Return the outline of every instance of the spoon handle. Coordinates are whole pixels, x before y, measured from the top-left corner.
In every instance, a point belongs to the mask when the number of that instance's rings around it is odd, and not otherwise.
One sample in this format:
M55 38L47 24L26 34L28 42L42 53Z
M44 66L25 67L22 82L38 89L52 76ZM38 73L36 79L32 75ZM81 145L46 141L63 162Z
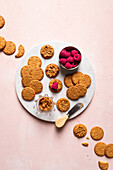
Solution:
M77 103L67 114L68 118L69 117L73 114L84 106L84 104L82 103Z

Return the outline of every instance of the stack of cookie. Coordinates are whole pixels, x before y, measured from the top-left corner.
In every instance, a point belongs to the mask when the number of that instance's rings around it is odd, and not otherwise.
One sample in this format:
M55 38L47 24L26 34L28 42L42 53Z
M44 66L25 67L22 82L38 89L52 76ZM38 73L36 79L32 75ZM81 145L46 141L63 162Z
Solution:
M89 75L81 73L82 72L75 72L74 74L70 75L66 75L64 79L64 83L67 88L68 86L68 88L66 93L68 98L72 100L75 100L79 98L79 97L83 97L86 93L87 92L87 88L89 87L91 83L91 79Z
M37 94L41 92L43 88L43 84L39 81L43 79L44 74L43 69L42 71L41 66L42 62L40 58L36 56L31 56L33 57L30 57L28 61L28 65L24 66L21 68L22 84L24 88L22 91L22 96L24 100L30 101L34 99L36 93Z

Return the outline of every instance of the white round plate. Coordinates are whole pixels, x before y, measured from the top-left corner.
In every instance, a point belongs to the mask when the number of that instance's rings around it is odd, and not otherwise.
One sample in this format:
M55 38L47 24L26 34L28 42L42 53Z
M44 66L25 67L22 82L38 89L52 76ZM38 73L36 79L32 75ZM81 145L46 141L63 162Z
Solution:
M39 110L37 110L36 103L37 100L42 96L47 95L50 97L52 97L54 102L56 103L59 98L66 97L66 92L67 88L64 84L64 77L66 74L66 72L63 72L59 66L60 69L59 74L56 78L61 80L63 85L61 92L57 93L52 93L49 89L49 83L51 79L46 76L45 71L46 66L51 63L55 63L55 64L59 65L59 61L58 63L59 58L59 54L62 49L67 46L73 46L77 48L75 45L65 42L56 41L52 41L50 42L45 42L40 44L33 48L27 53L24 55L17 69L16 73L16 77L15 82L17 95L19 99L19 100L25 109L30 113L37 118L47 121L51 122L55 122L58 118L63 116L67 113L65 112L60 112L56 107L56 105L54 105L54 108L50 111L46 113ZM43 86L43 90L40 94L36 94L35 97L36 98L32 101L27 101L23 100L22 95L21 97L21 92L23 88L21 81L21 78L20 71L23 66L27 65L28 59L32 56L36 56L40 57L42 61L42 65L41 67L44 71L44 76L41 82L42 82ZM94 71L91 64L86 56L85 57L80 49L79 49L82 55L82 61L79 67L78 71L80 71L85 74L88 74L91 78L92 82L90 86L87 90L87 92L85 96L74 101L70 100L70 110L76 103L81 102L85 105L84 106L81 110L79 110L74 114L70 117L70 119L75 117L85 110L88 105L90 102L93 96L95 88L95 76ZM40 50L43 45L47 45L47 44L51 45L54 49L54 56L50 59L44 59L41 57Z

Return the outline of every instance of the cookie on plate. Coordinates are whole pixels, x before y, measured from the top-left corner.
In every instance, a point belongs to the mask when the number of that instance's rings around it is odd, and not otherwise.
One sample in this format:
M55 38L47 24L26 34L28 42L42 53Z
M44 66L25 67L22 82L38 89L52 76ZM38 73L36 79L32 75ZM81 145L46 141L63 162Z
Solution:
M25 52L25 50L23 46L21 45L19 45L18 49L18 53L14 56L17 58L19 58L23 56Z
M32 76L31 75L27 75L27 76L22 77L22 84L24 87L28 87L30 82L31 82L32 78Z
M109 164L108 162L104 161L98 161L98 164L101 170L108 170Z
M30 88L34 89L35 93L37 94L41 92L42 92L43 87L42 83L38 80L32 80L31 82L30 80L29 87L32 87Z
M75 72L72 76L72 81L75 85L79 83L79 79L82 74L83 76L83 73L79 72ZM81 82L81 84L82 84L82 83Z
M74 86L73 82L72 81L72 75L70 73L68 76L67 74L64 78L64 83L66 87Z
M109 144L108 144L105 149L105 155L110 158L113 158L113 143Z
M94 148L95 153L99 156L104 156L105 152L106 144L103 142L100 142L96 143L96 144Z
M81 138L85 136L87 132L87 129L85 125L81 124L77 124L73 129L73 132L76 137Z
M86 86L82 84L76 84L75 87L77 87L79 89L80 93L80 97L86 96L85 95L87 91L87 90Z
M27 101L30 101L34 99L35 95L35 91L30 87L26 87L22 90L21 94L23 99Z
M103 138L104 134L104 132L102 128L97 126L96 126L92 128L90 132L91 137L95 140L99 140Z
M59 73L59 67L55 64L54 63L47 65L47 66L45 70L46 75L50 78L55 78Z
M57 102L56 105L58 110L60 110L62 112L66 112L70 107L70 103L68 99L64 98L60 98Z
M54 54L54 48L52 46L48 45L44 45L41 49L40 51L41 55L44 59L50 59Z
M43 111L49 111L52 107L52 100L48 97L42 97L39 101L39 108Z
M16 50L16 45L11 41L6 41L6 45L4 49L3 50L4 53L8 55L9 55L13 54Z
M1 35L0 37L0 50L3 50L6 44L6 42L5 37L4 39Z
M57 93L61 91L63 86L61 81L58 79L52 79L49 84L49 87L50 91L55 92L53 93Z
M31 70L31 73L33 80L42 80L44 75L44 74L43 70L39 67L40 68L35 68Z
M31 57L30 57L28 61L28 65L33 66L31 67L37 68L41 67L42 62L40 58L37 56L33 56Z
M89 75L85 74L83 74L79 79L79 84L83 84L88 88L90 86L91 82L91 77Z
M0 28L2 28L5 24L5 20L2 15L1 17L0 15Z
M31 75L32 67L28 65L22 67L20 72L22 77L29 75Z
M79 98L80 96L80 92L78 88L74 86L72 86L68 88L66 93L68 98L72 100L75 100Z

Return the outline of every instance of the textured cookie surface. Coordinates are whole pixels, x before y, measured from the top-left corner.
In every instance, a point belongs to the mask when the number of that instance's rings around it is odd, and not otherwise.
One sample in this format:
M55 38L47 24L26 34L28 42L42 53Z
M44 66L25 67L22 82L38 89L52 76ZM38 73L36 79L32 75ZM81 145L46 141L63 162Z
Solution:
M73 131L74 135L79 138L80 138L85 136L87 132L87 129L85 125L82 124L78 124L74 127Z
M57 93L61 91L62 90L62 86L63 86L61 81L58 79L52 79L49 84L49 88L52 92ZM52 84L55 82L59 83L58 84L58 87L55 91L52 87Z
M0 28L2 28L5 24L5 20L1 15L0 17Z
M28 61L28 65L32 66L33 67L37 68L41 67L42 62L40 58L37 56L33 56L31 57L30 57Z
M88 88L89 87L91 83L91 79L89 75L85 74L83 74L79 79L79 84L83 84Z
M80 92L78 88L74 86L72 86L68 88L67 91L67 97L72 100L75 100L79 98L80 96Z
M82 97L86 94L87 90L86 86L82 84L76 84L75 87L77 87L79 89L80 93L80 97Z
M43 58L47 59L51 58L54 54L54 50L52 46L48 45L44 45L41 49L41 51L40 52Z
M109 144L108 144L105 149L105 155L110 158L113 158L113 143Z
M97 126L96 126L92 128L90 132L91 137L95 140L99 140L103 138L104 134L104 132L102 128Z
M59 67L55 64L54 63L47 65L47 66L45 70L46 74L49 78L53 78L57 76L59 72Z
M44 75L44 74L43 70L39 67L39 68L32 69L31 73L33 80L42 80L42 79Z
M22 84L24 87L28 87L30 82L31 82L32 78L32 76L31 75L27 75L27 76L22 77Z
M19 45L18 49L18 53L14 56L17 58L19 58L23 56L25 52L25 50L23 46L21 45Z
M98 164L101 170L108 170L109 166L109 163L104 161L98 161Z
M52 108L52 100L48 97L42 97L39 101L39 107L41 110L48 111Z
M29 101L33 100L35 96L35 92L32 88L28 87L25 87L22 91L21 95L22 93L22 98L27 101Z
M64 79L64 83L66 87L74 86L73 82L72 81L72 75L66 75Z
M6 41L6 45L4 49L3 50L4 53L8 55L9 55L13 54L16 50L16 45L11 41Z
M5 47L6 43L6 42L5 38L4 38L0 36L0 50L1 50Z
M79 83L79 79L82 74L83 76L83 73L79 72L75 72L72 76L72 80L74 84L78 84Z
M29 88L30 86L33 90L34 88L35 93L37 94L41 92L43 88L43 87L42 83L38 80L32 80L29 84Z
M56 104L58 111L59 109L62 113L63 112L67 111L70 107L70 103L68 99L64 98L60 98L57 102Z
M28 65L22 67L20 72L22 77L29 75L31 75L32 67Z
M104 156L105 152L106 144L103 142L100 142L96 143L96 144L94 148L95 153L99 156Z

